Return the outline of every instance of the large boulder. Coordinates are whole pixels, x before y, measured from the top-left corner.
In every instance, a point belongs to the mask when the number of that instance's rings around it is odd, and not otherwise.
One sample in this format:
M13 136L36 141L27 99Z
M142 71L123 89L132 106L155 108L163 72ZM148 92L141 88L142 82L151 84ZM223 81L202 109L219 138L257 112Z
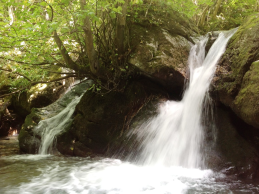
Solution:
M74 120L71 128L57 137L57 149L63 154L81 156L102 155L106 155L110 156L118 152L118 150L126 144L128 129L132 120L141 108L145 106L150 100L160 96L166 95L157 84L149 80L143 79L137 81L133 81L127 85L124 92L112 91L106 94L100 94L89 91L87 91L76 108Z
M245 22L241 25L237 31L230 40L225 53L220 61L218 66L216 72L215 76L213 80L214 93L220 102L229 107L242 119L249 124L255 126L253 127L259 128L259 87L258 83L259 61L259 33L258 35L259 28L259 14L255 14L247 18Z
M86 156L96 154L112 154L123 144L125 132L136 114L149 100L159 96L168 96L168 91L170 96L180 96L183 89L189 52L191 46L194 42L191 37L196 36L197 28L186 18L180 14L169 8L165 10L159 5L152 4L149 8L148 13L140 11L137 19L133 16L128 17L129 34L129 39L132 50L129 57L129 63L141 70L141 73L131 78L125 84L124 92L112 91L106 94L99 94L89 91L86 92L77 106L75 113L75 117L71 128L58 135L57 140L57 149L63 154L82 156ZM33 109L32 113L27 117L19 138L21 149L32 153L36 151L38 142L41 138L36 134L36 138L32 139L33 133L32 129L42 118L39 117L43 109ZM169 16L172 20L167 20Z
M191 38L197 36L197 28L186 18L173 10L169 8L165 10L159 5L153 5L149 8L148 13L144 12L139 13L138 18L131 20L130 27L130 38L133 49L130 55L129 63L133 64L144 72L144 74L148 76L163 85L169 91L182 90L186 76L186 72L189 53L191 46L194 42Z

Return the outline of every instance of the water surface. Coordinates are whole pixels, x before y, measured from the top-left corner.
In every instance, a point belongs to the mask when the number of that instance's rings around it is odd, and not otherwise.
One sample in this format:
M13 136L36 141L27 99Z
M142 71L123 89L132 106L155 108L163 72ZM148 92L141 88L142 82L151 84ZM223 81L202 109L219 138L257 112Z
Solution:
M259 184L243 182L241 180L231 179L220 173L214 173L210 170L188 169L180 167L148 166L144 166L122 161L117 159L103 158L90 159L77 157L63 157L47 155L17 155L13 156L0 157L0 193L3 194L143 194L181 194L212 193L216 194L231 193L259 193Z

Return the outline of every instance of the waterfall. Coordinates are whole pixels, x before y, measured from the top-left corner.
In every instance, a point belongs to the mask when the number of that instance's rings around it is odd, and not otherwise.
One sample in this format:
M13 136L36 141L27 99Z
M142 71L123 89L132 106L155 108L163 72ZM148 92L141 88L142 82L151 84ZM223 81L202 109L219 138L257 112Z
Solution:
M188 168L204 168L204 162L201 152L204 136L202 122L201 124L203 106L210 83L215 71L217 63L224 51L228 41L233 34L235 33L236 29L226 32L221 32L205 58L205 48L208 38L207 36L204 37L195 45L191 49L188 62L189 62L190 76L188 85L185 90L183 98L180 102L172 101L168 101L160 106L158 115L141 125L137 131L137 135L141 142L142 151L139 161L141 164L148 165L180 166Z
M38 124L33 130L34 134L41 137L41 141L38 152L40 155L44 155L53 153L56 136L64 131L69 128L72 122L72 116L74 112L76 106L85 92L87 88L88 88L92 85L92 81L91 80L83 82L79 85L74 86L73 88L66 92L64 96L63 96L58 100L52 104L46 107L39 109L39 115L42 119Z
M71 123L70 121L71 117L74 112L75 108L79 101L80 101L81 97L75 97L77 98L73 100L67 105L68 106L59 113L53 117L40 121L36 128L33 130L37 130L40 131L41 135L41 143L39 149L39 154L42 155L52 153L54 138L61 132Z

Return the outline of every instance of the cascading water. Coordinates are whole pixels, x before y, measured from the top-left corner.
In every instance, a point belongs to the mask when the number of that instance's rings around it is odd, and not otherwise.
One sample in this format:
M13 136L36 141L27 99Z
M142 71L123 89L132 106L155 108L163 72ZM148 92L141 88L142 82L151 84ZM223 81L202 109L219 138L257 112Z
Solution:
M66 108L61 111L60 113L53 117L40 121L36 128L35 127L34 131L39 131L41 135L41 144L39 148L39 154L42 155L52 153L53 143L56 136L70 124L70 119L72 115L74 112L75 108L79 101L80 101L81 97L76 97L75 99L68 104Z
M158 115L142 125L137 132L138 137L142 140L142 152L139 162L145 165L180 166L188 168L204 168L204 162L201 152L201 148L204 136L201 121L202 117L203 103L211 81L215 71L216 65L219 59L224 52L227 42L237 29L235 29L229 32L222 32L212 46L205 59L205 48L208 38L208 37L201 38L201 41L192 47L189 57L189 65L190 73L189 84L184 94L182 101L178 102L174 101L169 101L162 105L161 106Z
M66 129L70 125L72 121L71 117L74 112L76 106L79 102L83 94L85 93L86 89L92 85L92 81L85 81L79 85L75 85L74 87L69 89L59 100L48 106L39 110L44 114L43 118L33 130L34 134L41 137L41 141L38 153L41 155L52 154L54 150L54 143L56 136Z

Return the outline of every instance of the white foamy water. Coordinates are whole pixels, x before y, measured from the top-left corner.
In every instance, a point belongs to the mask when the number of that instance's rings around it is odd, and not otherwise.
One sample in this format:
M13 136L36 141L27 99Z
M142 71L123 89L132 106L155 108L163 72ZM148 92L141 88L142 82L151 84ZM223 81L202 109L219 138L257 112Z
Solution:
M73 114L76 106L79 102L82 96L80 97L76 97L69 103L65 109L64 109L59 113L53 117L43 120L40 121L38 125L34 128L34 132L41 134L41 144L39 148L39 154L42 155L52 153L53 145L56 136L66 128L70 123L72 114Z
M158 115L142 125L137 132L139 139L142 140L142 148L143 148L139 162L145 165L180 166L188 168L204 168L204 163L201 151L203 140L203 128L201 122L203 111L203 103L211 81L215 71L217 63L223 53L224 53L227 42L236 30L233 30L229 32L222 32L212 46L205 59L205 48L208 38L209 37L204 37L201 41L192 47L189 57L189 62L190 76L189 83L183 97L182 101L178 102L174 101L169 101L161 105L159 111Z
M115 159L92 159L72 157L57 157L55 156L41 157L41 161L35 154L36 159L29 155L24 156L6 157L0 157L0 193L3 194L195 194L206 193L211 194L250 193L255 193L259 192L258 184L254 183L244 183L238 180L226 179L225 175L213 173L211 170L188 169L180 167L150 166L141 166L122 161Z

